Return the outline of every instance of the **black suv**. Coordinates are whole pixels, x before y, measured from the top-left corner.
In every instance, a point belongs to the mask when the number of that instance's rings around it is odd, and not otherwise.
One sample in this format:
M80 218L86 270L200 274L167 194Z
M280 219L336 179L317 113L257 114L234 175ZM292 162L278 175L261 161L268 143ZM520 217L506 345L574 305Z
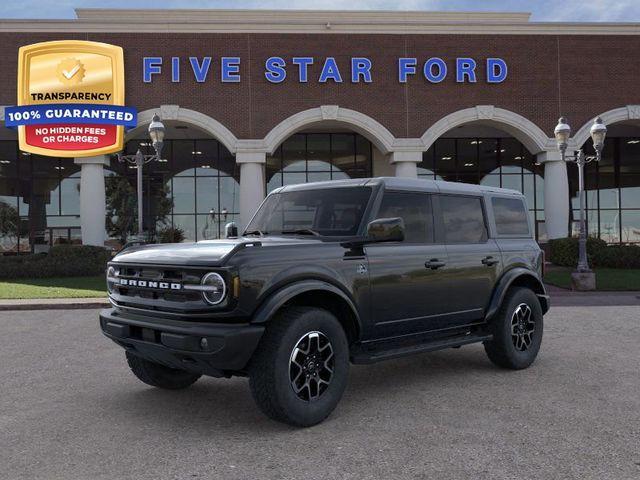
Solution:
M286 186L273 191L265 200L242 235L233 237L234 225L226 225L230 238L194 243L132 247L119 253L108 266L107 281L112 307L99 313L103 333L125 349L129 367L142 382L161 388L181 390L205 375L217 377L248 376L252 393L262 411L275 420L306 427L323 421L336 406L346 387L350 362L363 364L482 341L490 361L501 367L520 370L532 364L542 343L543 317L550 305L542 282L543 254L534 240L524 197L516 191L467 184L400 178L374 178Z

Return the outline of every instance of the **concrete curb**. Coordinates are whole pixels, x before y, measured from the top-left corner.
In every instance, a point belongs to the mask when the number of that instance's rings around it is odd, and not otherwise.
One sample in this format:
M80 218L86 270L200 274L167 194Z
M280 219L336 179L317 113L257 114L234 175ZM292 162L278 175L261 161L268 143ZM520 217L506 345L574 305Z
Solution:
M89 309L104 308L111 305L107 298L70 298L68 299L22 299L0 300L0 311L15 311L38 310L58 310L81 309Z
M551 298L551 307L558 306L619 306L640 305L640 291L620 292L604 292L600 291L590 292L576 292L548 285L548 292ZM0 300L0 311L54 310L89 309L105 308L111 305L107 298L71 298L69 299L24 299Z

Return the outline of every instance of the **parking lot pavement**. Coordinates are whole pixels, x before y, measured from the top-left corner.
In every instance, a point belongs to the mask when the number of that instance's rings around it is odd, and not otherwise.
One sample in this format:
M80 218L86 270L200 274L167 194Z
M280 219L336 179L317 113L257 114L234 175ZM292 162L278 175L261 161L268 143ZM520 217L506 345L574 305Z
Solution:
M99 334L96 310L13 312L0 312L0 479L263 479L334 479L557 478L640 479L640 307L556 307L545 317L546 329L540 356L532 368L518 372L499 370L488 362L481 346L475 345L372 365L352 367L347 393L335 412L325 423L311 429L295 429L275 423L262 416L253 404L246 379L203 379L185 392L158 391L137 381L126 367L122 350Z

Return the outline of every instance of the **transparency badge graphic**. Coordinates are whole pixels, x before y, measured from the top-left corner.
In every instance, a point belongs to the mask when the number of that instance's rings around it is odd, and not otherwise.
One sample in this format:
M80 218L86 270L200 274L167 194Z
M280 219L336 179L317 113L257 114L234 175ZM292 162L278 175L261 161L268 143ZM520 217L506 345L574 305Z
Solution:
M19 134L19 148L24 151L42 155L65 157L85 157L122 151L125 127L136 127L137 115L135 108L125 107L123 48L103 43L71 40L44 42L19 48L18 79L18 106L5 108L5 124L9 127L17 127Z

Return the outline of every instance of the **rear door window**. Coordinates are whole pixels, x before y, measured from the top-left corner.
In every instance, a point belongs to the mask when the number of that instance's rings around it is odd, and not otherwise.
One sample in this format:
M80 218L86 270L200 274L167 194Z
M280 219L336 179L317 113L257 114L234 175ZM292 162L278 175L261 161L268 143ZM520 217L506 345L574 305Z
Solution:
M440 210L441 208L446 243L483 243L487 241L488 236L481 198L477 197L448 195L442 195L440 198Z
M493 211L496 224L497 235L516 235L529 236L530 234L527 211L521 198L509 198L493 197L492 200Z

